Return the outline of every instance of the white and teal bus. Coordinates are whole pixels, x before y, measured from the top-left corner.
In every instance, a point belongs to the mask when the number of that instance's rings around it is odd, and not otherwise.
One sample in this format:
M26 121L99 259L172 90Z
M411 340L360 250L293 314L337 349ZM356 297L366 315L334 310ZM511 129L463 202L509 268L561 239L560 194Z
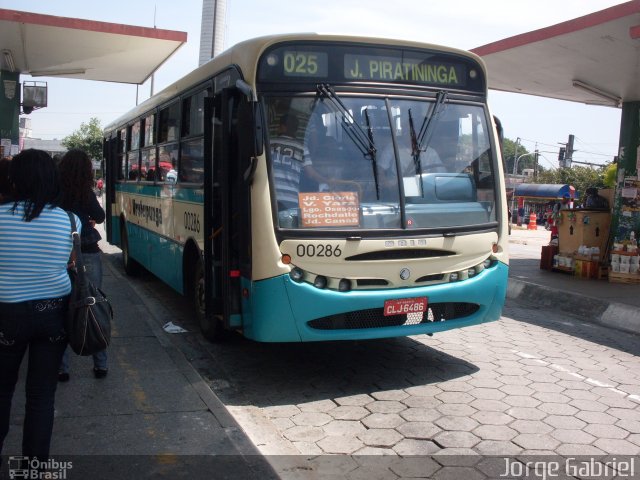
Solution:
M481 59L465 51L414 42L308 34L274 36L249 40L232 47L110 124L105 131L107 240L123 249L124 270L132 275L141 266L191 299L204 337L215 340L231 329L257 341L282 342L364 339L427 334L499 319L505 298L508 272L506 199L500 145L500 126L487 107L487 75Z

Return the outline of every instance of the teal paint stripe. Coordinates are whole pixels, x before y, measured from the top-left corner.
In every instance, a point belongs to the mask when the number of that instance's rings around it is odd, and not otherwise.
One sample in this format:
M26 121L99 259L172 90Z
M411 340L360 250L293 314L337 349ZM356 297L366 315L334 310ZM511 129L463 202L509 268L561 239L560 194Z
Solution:
M183 283L183 246L151 231L129 223L127 226L130 254L148 270L178 292L184 294Z
M121 248L122 247L121 238L120 223L120 219L119 214L111 216L111 239L110 243Z
M355 290L347 293L318 289L308 284L299 284L291 281L288 275L253 283L253 307L251 321L245 324L244 332L247 337L258 341L281 342L349 340L382 338L432 333L497 320L500 316L505 300L509 267L499 262L495 267L486 270L472 279L454 283L394 290ZM310 320L340 313L382 307L385 300L396 298L408 298L426 296L430 303L465 301L480 304L479 311L464 319L416 325L332 331L311 329L305 324Z
M191 188L167 185L163 184L155 185L151 185L131 183L122 183L116 185L116 192L120 192L145 196L166 198L166 195L162 196L162 192L172 188L174 190L172 199L183 202L188 202L196 204L202 204L204 201L204 188Z

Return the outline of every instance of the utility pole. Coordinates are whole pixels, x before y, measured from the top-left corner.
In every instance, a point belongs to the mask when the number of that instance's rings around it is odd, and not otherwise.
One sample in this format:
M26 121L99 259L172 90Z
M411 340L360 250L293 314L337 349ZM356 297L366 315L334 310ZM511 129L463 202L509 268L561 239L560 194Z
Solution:
M536 148L534 154L534 179L537 179L538 175L539 165L539 151L536 143Z
M575 152L574 147L574 142L575 136L571 133L568 138L568 142L566 147L565 162L565 166L568 168L572 167L571 166L573 153Z
M517 154L518 148L520 141L520 137L517 137L514 148L514 160L513 171L513 175L517 175L517 170L516 172L517 166Z
M150 87L150 96L154 96L154 81L155 71L153 71L151 76ZM156 29L156 20L157 6L158 5L154 6L154 27L152 28ZM137 101L136 104L137 106Z

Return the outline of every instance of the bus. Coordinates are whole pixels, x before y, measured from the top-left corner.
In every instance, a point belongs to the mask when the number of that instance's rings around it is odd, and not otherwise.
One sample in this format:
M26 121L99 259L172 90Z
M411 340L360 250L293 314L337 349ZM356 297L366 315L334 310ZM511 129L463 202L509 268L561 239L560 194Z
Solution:
M487 77L483 61L471 52L409 41L312 34L289 34L250 39L230 48L109 124L104 132L108 242L120 247L127 275L144 268L190 299L203 336L215 342L235 330L249 339L264 342L296 342L369 339L428 334L499 319L505 299L508 273L507 208L501 152L501 127L487 106Z

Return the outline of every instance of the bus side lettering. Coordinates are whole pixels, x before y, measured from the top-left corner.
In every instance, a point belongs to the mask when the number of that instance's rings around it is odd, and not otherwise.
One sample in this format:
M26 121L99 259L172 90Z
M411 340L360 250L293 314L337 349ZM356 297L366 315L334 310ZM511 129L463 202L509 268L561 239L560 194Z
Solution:
M147 222L151 222L158 226L162 224L163 215L162 214L162 210L160 208L145 204L140 201L133 199L129 205L129 210L132 215L138 217L145 219Z

